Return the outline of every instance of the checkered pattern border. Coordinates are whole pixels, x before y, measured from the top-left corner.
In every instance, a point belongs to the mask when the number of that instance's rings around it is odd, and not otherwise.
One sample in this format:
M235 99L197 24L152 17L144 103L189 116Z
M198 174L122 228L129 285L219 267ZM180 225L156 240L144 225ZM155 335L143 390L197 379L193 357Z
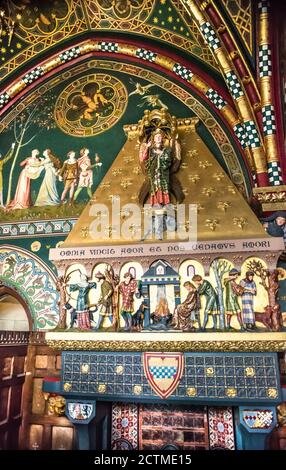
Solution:
M260 14L263 13L267 13L268 11L269 4L268 0L263 0L258 3L258 9Z
M112 42L100 42L99 45L99 49L100 51L109 52L118 52L118 47L119 47L118 43Z
M246 138L244 126L240 124L238 124L233 128L236 135L239 141L243 148L246 148L247 146L247 140Z
M81 51L79 47L74 47L72 48L67 50L60 54L59 57L62 63L68 62L69 61L81 55Z
M262 108L263 122L263 131L265 136L270 135L272 135L276 133L276 123L275 119L274 106L270 104L271 105L267 105Z
M248 144L251 148L256 148L261 146L261 143L259 135L257 131L256 125L255 125L254 121L250 120L244 122L246 136Z
M136 55L137 57L150 62L154 62L157 56L157 54L151 51L141 48L136 50Z
M260 77L270 77L272 74L272 67L271 52L271 48L267 44L265 45L261 45L259 48L259 73Z
M40 77L44 75L44 71L42 67L39 66L37 67L25 75L22 80L26 84L30 84L37 80Z
M158 379L165 378L173 378L177 371L177 369L176 367L168 366L151 366L150 369L150 371L154 378Z
M226 104L226 103L223 99L216 91L211 88L206 92L207 99L208 98L219 110L222 109Z
M191 70L177 63L176 63L173 68L173 72L177 75L186 80L190 80L194 74L193 73Z
M271 186L277 186L283 183L282 174L279 162L271 162L269 163L268 164L268 169L269 181Z
M236 75L236 74L231 71L226 73L226 78L229 88L234 99L238 99L241 96L243 96L243 92L239 81Z
M213 50L215 50L220 47L221 47L220 41L212 27L208 21L200 26L200 28L203 34L205 39L209 45Z
M2 109L9 101L11 99L9 94L6 92L4 92L4 93L0 95L0 109Z
M254 185L254 187L257 187L258 186L257 181L257 176L255 172L252 172L252 177Z

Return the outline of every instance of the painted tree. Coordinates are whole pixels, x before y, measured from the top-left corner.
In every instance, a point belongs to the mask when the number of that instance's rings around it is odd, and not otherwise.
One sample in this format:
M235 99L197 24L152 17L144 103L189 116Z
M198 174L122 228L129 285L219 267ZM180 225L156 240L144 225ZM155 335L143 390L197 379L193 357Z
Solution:
M6 207L11 201L13 177L18 158L22 150L34 140L36 136L38 136L40 132L56 127L54 119L54 113L55 97L52 93L48 92L26 107L11 123L6 130L13 132L13 139L15 144L9 176L6 203Z
M255 275L260 278L260 283L266 291L268 296L268 301L270 306L273 307L277 304L277 297L279 285L278 280L279 269L276 269L271 272L266 268L265 268L260 260L250 260L247 265L247 269L253 271Z
M219 315L219 323L220 329L224 329L225 327L225 311L223 295L224 291L223 282L222 282L224 274L229 271L231 266L229 262L226 260L219 259L215 259L212 263L211 267L212 267L215 276L216 282L216 289L218 296L220 314Z

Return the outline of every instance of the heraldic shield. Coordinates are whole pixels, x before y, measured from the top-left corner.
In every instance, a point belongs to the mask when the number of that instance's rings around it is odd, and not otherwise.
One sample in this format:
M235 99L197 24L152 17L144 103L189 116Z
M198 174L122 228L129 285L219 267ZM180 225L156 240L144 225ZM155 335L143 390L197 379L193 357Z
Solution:
M143 358L144 372L150 385L157 395L158 395L163 399L165 399L171 395L178 385L183 374L184 366L184 357L183 353L167 353L145 352Z

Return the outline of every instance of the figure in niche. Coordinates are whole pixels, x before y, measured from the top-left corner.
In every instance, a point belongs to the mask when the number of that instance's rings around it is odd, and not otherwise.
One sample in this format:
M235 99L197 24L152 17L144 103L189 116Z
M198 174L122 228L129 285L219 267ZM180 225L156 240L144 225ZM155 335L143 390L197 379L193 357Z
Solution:
M98 330L103 322L104 318L108 317L111 323L113 323L113 304L112 299L114 291L112 284L108 281L103 273L99 272L95 276L100 283L101 293L97 306L99 310L99 316L97 325L95 330Z
M15 143L12 143L11 148L8 152L4 157L0 153L0 207L4 207L3 194L3 169L5 164L11 159L13 155L13 151L15 147Z
M176 119L169 114L166 109L155 109L151 111L145 109L144 116L139 125L139 137L140 141L139 160L142 171L145 176L145 180L139 192L138 199L140 204L148 211L150 210L150 220L149 225L144 233L143 240L155 237L156 239L163 240L164 232L168 231L170 235L176 231L175 209L173 203L174 201L181 203L184 199L184 193L180 182L175 174L179 170L181 163L181 147L178 140L177 123ZM145 202L150 205L145 206Z
M243 289L242 296L242 318L243 322L247 329L251 330L255 328L255 324L254 301L254 297L256 296L257 292L256 284L254 280L254 271L247 271L245 278L240 281L240 285Z
M206 302L204 313L204 317L203 321L202 330L205 330L208 320L210 314L213 319L213 330L217 329L217 317L219 313L218 300L218 296L210 282L208 280L204 279L199 275L194 275L192 280L197 289L200 296L203 295L205 296Z
M129 271L124 274L124 279L119 285L119 292L122 297L122 301L120 314L124 320L125 324L124 330L129 331L132 326L132 314L134 311L134 296L136 293L140 295L138 289L137 282Z
M37 179L44 167L43 167L42 163L38 157L39 155L39 150L35 149L31 152L31 157L29 157L20 163L20 165L23 169L20 174L14 198L11 202L6 208L8 210L22 209L26 209L32 206L31 195L31 180Z
M40 159L45 173L37 198L35 202L34 206L59 205L60 201L56 185L57 176L58 172L61 167L61 163L59 159L54 155L50 149L46 149L43 153L44 159Z
M96 282L88 282L88 277L84 274L80 272L80 281L76 284L72 284L68 285L70 292L74 292L78 291L78 294L76 306L76 316L78 324L79 329L87 330L91 329L89 306L89 298L88 300L89 293L92 288L96 288Z
M140 162L144 172L148 176L141 190L139 196L139 200L143 205L149 193L150 197L149 203L153 206L160 208L165 206L171 203L171 192L174 193L178 202L182 201L184 197L181 187L177 179L173 179L171 175L177 171L181 162L181 151L179 142L173 139L169 142L165 142L167 137L165 133L162 129L156 129L152 134L148 141L141 144L139 155Z
M286 211L277 211L270 216L262 219L260 220L263 222L263 226L268 234L275 237L283 237L285 245L286 247Z
M179 329L185 331L195 331L194 323L198 320L199 329L201 329L200 318L200 297L196 288L190 281L186 281L183 285L188 292L188 294L184 302L183 302L175 308L173 320L172 325L175 329Z
M240 330L245 330L242 319L241 313L241 309L238 301L238 297L242 295L243 291L242 287L236 283L236 281L241 272L234 268L229 271L229 276L224 281L226 292L226 308L227 328L228 330L233 329L231 326L231 318L236 315L240 325Z
M74 199L74 195L79 175L79 169L74 150L67 153L68 159L64 163L59 173L59 180L64 182L64 188L63 192L61 196L61 201L62 203L66 202L66 197L69 191L69 199L71 203Z

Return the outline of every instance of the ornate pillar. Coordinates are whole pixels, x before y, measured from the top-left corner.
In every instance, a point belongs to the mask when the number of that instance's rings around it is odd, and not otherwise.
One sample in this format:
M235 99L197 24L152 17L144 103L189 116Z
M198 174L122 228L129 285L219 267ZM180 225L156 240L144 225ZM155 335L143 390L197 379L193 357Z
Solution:
M261 98L263 121L263 132L267 161L269 180L270 186L277 186L283 183L277 144L275 111L274 107L272 83L272 49L270 33L269 8L269 4L268 0L263 0L258 4L259 16L259 71L261 94Z

